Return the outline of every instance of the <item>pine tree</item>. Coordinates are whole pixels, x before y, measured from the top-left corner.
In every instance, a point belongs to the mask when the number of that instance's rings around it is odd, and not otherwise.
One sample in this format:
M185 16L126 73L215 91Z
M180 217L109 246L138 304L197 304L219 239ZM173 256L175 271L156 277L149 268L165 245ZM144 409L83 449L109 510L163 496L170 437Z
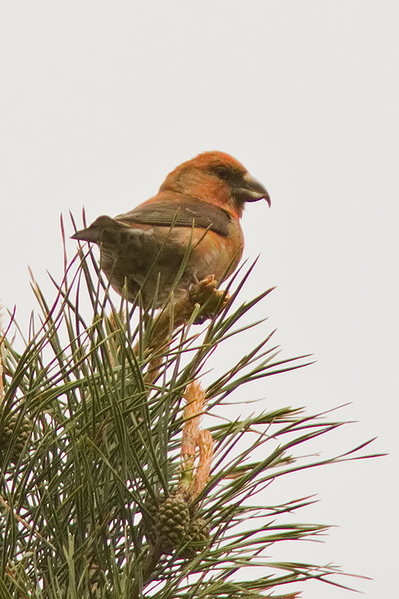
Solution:
M239 297L253 268L237 273L225 292L218 291L213 281L201 282L187 301L144 313L139 304L113 303L91 252L74 259L66 269L54 302L49 305L36 282L32 285L43 316L37 331L32 318L29 335L18 352L9 328L1 337L0 385L0 597L8 599L136 599L147 597L160 599L297 597L297 593L283 590L315 578L339 585L339 569L304 563L276 562L270 559L275 543L318 537L326 526L282 522L280 518L313 502L312 497L289 499L282 505L262 505L258 495L271 482L298 470L360 457L364 445L332 459L308 458L306 463L295 455L298 447L343 425L290 407L248 414L250 382L307 365L308 356L281 360L270 334L205 387L202 374L211 367L215 349L234 343L250 328L263 330L264 322L241 324L254 306L267 299L269 290L252 300L240 303ZM239 397L243 417L229 420L215 418L232 397ZM193 324L206 320L201 328Z

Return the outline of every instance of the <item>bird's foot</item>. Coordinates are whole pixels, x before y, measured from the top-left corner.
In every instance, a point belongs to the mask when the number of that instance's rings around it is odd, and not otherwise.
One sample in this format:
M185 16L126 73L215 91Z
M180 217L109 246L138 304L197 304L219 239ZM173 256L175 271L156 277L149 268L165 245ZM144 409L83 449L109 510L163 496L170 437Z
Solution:
M216 280L214 276L210 275L197 283L190 289L189 294L190 300L194 308L197 304L201 307L200 312L194 320L194 324L202 324L207 320L213 318L221 312L230 300L230 296L223 291L218 289Z

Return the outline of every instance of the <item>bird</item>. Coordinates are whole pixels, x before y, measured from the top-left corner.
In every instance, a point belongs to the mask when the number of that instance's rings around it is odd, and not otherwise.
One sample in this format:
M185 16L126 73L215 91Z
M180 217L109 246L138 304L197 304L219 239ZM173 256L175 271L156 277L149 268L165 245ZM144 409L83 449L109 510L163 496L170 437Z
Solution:
M100 216L88 227L73 233L72 239L94 243L100 247L100 267L115 290L130 302L137 302L139 292L143 307L160 308L173 296L175 300L188 292L197 283L212 275L219 284L235 271L242 257L244 241L240 220L246 202L253 202L263 199L271 206L270 197L264 186L250 175L244 166L229 154L219 151L209 151L202 153L178 166L167 175L157 194L130 211L112 218L106 215Z

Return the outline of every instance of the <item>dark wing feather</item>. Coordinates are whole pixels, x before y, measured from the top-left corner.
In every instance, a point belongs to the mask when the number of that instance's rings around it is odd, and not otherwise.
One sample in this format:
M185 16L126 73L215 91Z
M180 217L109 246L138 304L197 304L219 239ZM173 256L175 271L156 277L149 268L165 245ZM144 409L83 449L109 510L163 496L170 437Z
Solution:
M225 238L228 234L228 228L231 218L228 212L217 206L188 196L180 196L177 203L175 198L170 200L164 199L157 201L152 201L148 204L144 203L131 211L117 216L115 220L129 225L136 223L160 226L166 226L189 227L193 226L211 230L219 234Z

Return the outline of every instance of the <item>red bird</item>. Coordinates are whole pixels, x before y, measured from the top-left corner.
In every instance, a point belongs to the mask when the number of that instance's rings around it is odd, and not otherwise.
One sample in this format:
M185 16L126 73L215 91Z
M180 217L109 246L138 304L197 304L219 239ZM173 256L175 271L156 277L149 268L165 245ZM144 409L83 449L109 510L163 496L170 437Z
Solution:
M100 246L100 265L113 287L120 295L126 283L127 299L133 302L140 290L145 306L162 306L172 290L177 298L195 283L212 274L219 283L235 270L241 258L243 250L243 233L239 222L245 203L265 199L270 207L270 198L265 188L250 176L242 164L228 154L217 151L203 153L177 167L166 177L157 194L131 211L112 218L108 216L100 216L87 228L75 233L71 238L83 241L94 242Z

